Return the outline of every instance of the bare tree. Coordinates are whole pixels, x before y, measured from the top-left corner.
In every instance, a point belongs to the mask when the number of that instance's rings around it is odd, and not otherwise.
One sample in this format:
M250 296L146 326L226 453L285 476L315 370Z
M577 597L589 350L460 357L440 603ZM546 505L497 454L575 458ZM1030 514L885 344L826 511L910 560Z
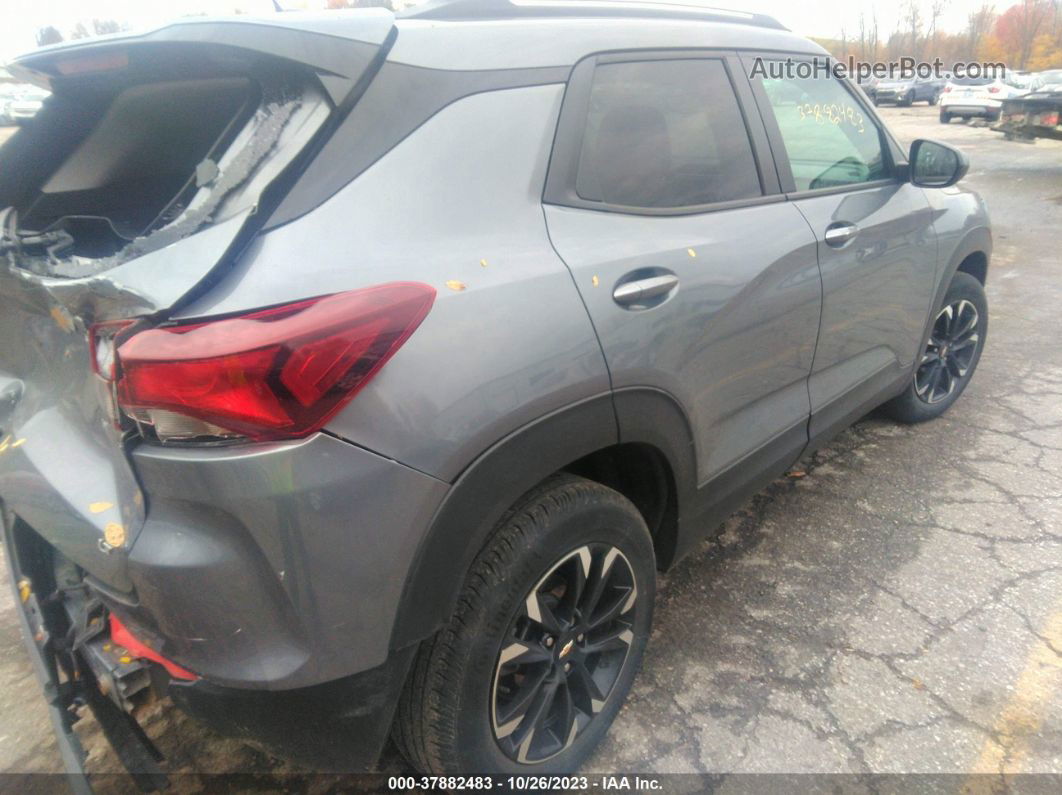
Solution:
M971 58L976 58L981 43L991 30L995 22L996 14L993 5L986 3L977 10L969 15L966 34L968 51Z
M948 0L930 0L930 21L927 36L930 46L931 52L936 53L937 37L937 24L947 5Z
M112 19L93 19L92 23L94 31L96 35L103 35L117 33L121 31L123 27L120 23Z
M70 36L71 41L90 37L92 35L83 22L79 20L71 31Z
M1019 2L1006 10L997 20L993 30L994 34L1001 42L1010 59L1021 68L1025 68L1031 56L1035 40L1048 21L1052 8L1051 0L1019 0Z
M909 37L908 44L909 54L917 59L921 57L920 35L922 28L922 14L919 0L906 0L903 12L903 22L906 27L906 32Z
M879 37L879 31L876 9L872 11L872 20L870 40L871 59L876 61L878 57Z
M38 46L43 46L60 43L64 40L62 35L58 29L54 26L46 26L38 30L36 34L36 39Z
M354 8L363 8L380 7L394 11L392 0L327 0L327 8L331 9Z

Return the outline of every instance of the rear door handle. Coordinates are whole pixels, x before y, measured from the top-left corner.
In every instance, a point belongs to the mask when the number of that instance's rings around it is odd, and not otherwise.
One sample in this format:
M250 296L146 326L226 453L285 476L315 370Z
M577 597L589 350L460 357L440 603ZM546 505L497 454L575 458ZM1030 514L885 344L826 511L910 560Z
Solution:
M679 283L678 277L673 274L663 274L621 283L614 288L613 297L616 302L623 306L631 306L643 303L650 299L664 295L673 290Z
M827 226L824 236L824 240L827 245L837 248L841 248L857 236L859 229L855 224L844 222L836 222Z

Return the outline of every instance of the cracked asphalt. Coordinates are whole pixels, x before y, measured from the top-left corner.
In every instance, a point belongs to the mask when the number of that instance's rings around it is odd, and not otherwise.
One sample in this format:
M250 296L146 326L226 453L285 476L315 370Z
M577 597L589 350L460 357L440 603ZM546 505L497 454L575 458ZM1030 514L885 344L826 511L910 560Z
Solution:
M979 371L963 397L943 419L918 426L902 426L872 414L759 495L723 526L721 534L661 579L653 638L633 694L586 772L707 773L721 789L734 773L842 773L867 782L871 773L951 774L985 792L994 779L965 776L1062 772L1062 312L1062 142L1015 143L979 126L937 124L937 108L883 109L883 114L904 144L916 137L933 137L961 147L973 162L966 183L985 195L994 219L995 246L988 286L991 326ZM61 768L44 707L21 645L9 589L3 590L0 608L0 772L60 772ZM210 733L165 705L148 714L147 726L175 771L283 775L285 788L327 789L336 783ZM97 728L85 725L90 769L118 769ZM390 749L381 764L387 772L405 769ZM198 790L203 782L193 775L179 779L181 789Z

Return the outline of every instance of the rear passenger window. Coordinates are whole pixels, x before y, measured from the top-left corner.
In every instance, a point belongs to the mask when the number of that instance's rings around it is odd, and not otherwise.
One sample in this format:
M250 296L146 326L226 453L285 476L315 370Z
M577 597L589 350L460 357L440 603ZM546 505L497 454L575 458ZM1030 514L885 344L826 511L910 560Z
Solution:
M637 208L679 208L761 196L762 192L749 138L729 79L721 61L704 58L603 64L595 69L576 181L576 192L582 199Z
M788 157L797 191L848 186L882 179L888 176L880 131L873 120L864 114L860 106L836 79L819 77L764 79L763 86L774 113Z

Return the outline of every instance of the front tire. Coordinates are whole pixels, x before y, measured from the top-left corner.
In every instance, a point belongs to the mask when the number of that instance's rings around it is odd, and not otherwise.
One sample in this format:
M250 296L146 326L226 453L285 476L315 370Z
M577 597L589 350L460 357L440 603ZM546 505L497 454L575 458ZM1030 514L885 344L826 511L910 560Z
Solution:
M410 763L420 771L438 775L481 774L563 775L577 769L604 736L630 690L649 636L655 592L655 561L651 538L642 516L628 499L603 485L570 475L558 475L530 491L509 511L470 568L452 620L420 649L398 707L392 736Z
M988 330L988 306L983 286L975 277L959 271L954 277L940 307L920 362L910 383L902 394L885 404L884 410L895 419L907 423L923 422L941 416L959 398L972 378L983 350Z

